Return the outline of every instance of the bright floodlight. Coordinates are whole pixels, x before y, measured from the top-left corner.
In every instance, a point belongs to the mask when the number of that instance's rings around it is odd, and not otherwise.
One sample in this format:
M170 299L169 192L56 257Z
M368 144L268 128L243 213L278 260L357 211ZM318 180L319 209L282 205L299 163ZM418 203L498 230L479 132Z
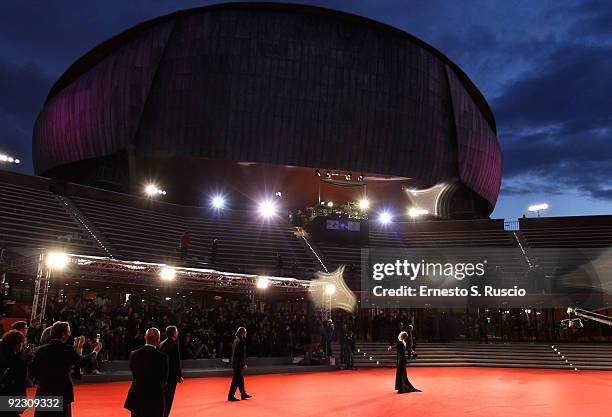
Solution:
M224 208L225 206L225 199L221 196L214 196L212 200L212 204L213 208L219 210Z
M166 195L166 191L159 188L157 185L153 184L147 184L144 190L146 195L150 197L153 197L157 195Z
M171 281L175 279L176 273L175 269L171 267L167 266L164 266L161 270L160 275L161 279L165 281Z
M12 156L4 154L0 154L0 162L7 162L11 164L19 164L21 161L19 159L15 158Z
M269 218L275 215L277 211L277 207L275 203L274 202L269 200L265 200L259 204L258 210L260 215L265 218Z
M386 211L383 211L379 216L379 222L384 225L385 225L389 224L392 220L392 216L390 212Z
M152 196L158 193L158 189L155 185L151 184L150 184L145 187L145 193L150 196Z
M326 284L325 289L325 293L328 295L333 295L336 291L336 286L333 284Z
M364 198L359 201L359 208L364 211L368 209L370 205L370 202L365 198Z
M529 206L528 210L531 212L538 212L543 210L547 210L549 207L550 206L546 203L541 203L543 204L536 204Z
M46 255L47 257L46 261L49 268L54 269L61 269L65 268L69 261L69 258L67 254L62 252L51 252Z
M269 279L264 277L259 277L257 281L257 288L260 289L266 289L269 285Z
M330 202L327 202L327 206L329 207L333 207L334 203L332 201L328 201Z
M425 209L415 208L417 207L413 207L409 209L408 214L411 217L418 217L420 216L429 214L429 211Z

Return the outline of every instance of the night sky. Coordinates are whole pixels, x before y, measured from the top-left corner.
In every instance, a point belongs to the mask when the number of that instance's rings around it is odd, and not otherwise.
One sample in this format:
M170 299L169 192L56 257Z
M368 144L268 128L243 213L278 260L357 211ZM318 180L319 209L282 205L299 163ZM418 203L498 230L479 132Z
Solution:
M552 206L546 215L612 214L612 0L595 1L431 0L307 1L299 2L342 10L378 20L409 32L436 47L462 68L481 90L493 108L504 156L504 177L501 194L492 217L517 219L531 203L547 202ZM144 20L181 9L216 3L204 1L178 1L108 0L95 2L75 1L55 1L1 0L0 5L0 152L9 153L22 159L21 171L32 173L31 140L33 123L52 84L72 62L102 41Z

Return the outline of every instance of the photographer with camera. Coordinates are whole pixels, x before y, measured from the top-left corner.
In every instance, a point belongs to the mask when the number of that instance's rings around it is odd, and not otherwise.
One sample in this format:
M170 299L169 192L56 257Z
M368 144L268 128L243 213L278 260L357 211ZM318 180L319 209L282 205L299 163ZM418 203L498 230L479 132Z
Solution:
M71 417L71 405L74 400L73 380L71 374L74 366L83 366L103 348L100 342L96 343L91 353L83 357L82 352L85 340L84 336L76 337L72 345L67 343L71 336L71 329L68 322L57 321L52 325L50 333L50 342L36 349L34 355L32 369L38 384L35 397L44 396L63 396L63 410L49 415ZM34 416L45 415L42 411L37 410Z

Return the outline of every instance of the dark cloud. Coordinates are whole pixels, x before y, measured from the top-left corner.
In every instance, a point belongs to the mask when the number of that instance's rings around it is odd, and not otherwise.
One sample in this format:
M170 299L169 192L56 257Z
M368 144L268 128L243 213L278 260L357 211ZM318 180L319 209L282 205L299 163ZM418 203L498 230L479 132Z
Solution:
M534 178L526 178L521 181L507 182L502 185L502 193L505 195L517 195L534 194L557 195L561 195L565 191L553 184L543 184Z
M537 176L541 182L548 182L548 193L558 193L577 190L590 197L597 199L612 199L612 182L608 176L612 163L612 94L612 79L609 75L612 68L612 46L597 46L566 44L557 47L540 70L507 86L503 95L492 102L497 119L504 151L506 185L502 192L511 194L520 193L533 187L526 178Z
M579 16L571 26L569 33L570 36L580 38L589 38L597 41L601 41L602 36L612 36L612 5L609 0L587 0L579 3L575 10L576 15Z
M609 73L612 68L612 47L587 46L570 44L561 46L549 57L548 62L535 73L507 86L504 95L491 102L500 124L510 126L514 129L523 127L544 126L573 123L584 125L585 120L591 128L606 126L612 121L612 94L612 78Z

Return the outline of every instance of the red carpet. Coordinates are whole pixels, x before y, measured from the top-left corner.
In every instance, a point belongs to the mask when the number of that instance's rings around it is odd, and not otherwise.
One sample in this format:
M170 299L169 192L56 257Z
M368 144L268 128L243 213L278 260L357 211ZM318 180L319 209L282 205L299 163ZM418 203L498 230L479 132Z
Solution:
M230 404L225 401L230 378L212 378L188 379L178 390L171 417L214 416L240 415L252 417L320 417L434 416L507 417L612 417L610 398L612 391L612 372L598 371L573 371L473 368L408 368L410 381L424 392L399 395L393 391L394 369L382 369L273 375L246 376L247 391L254 395L253 399ZM122 407L128 387L127 382L80 385L76 387L76 403L73 408L75 417L130 416Z

